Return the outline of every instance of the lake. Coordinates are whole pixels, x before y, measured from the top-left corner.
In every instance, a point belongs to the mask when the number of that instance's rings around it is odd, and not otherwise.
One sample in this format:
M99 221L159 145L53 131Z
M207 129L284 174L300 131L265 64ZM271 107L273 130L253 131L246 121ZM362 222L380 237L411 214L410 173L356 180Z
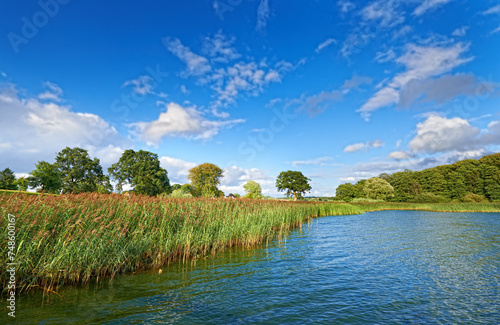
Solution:
M47 297L38 292L21 296L17 303L16 324L66 324L71 322L86 324L103 324L107 323L130 324L148 323L155 324L240 324L255 323L278 324L301 324L310 323L333 324L500 324L500 213L445 213L418 211L383 211L351 216L334 216L315 219L290 233L284 242L273 241L266 245L250 249L234 248L194 262L175 263L163 268L163 273L153 272L118 276L113 280L78 288L65 288ZM4 307L0 321L8 321Z

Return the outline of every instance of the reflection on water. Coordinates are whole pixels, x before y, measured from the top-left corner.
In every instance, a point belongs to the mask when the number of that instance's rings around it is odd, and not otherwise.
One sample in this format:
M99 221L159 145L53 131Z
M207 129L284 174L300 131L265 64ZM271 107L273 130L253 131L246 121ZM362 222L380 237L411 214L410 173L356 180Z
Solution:
M424 323L441 324L450 323L487 324L498 323L500 319L500 213L441 213L414 211L386 211L354 216L326 217L314 220L301 229L294 230L287 238L286 245L273 242L266 246L250 249L230 249L217 255L185 264L176 263L164 268L162 275L156 272L119 276L112 281L80 288L68 288L58 291L61 296L53 295L43 298L41 292L22 296L17 303L16 323L66 324L71 322L84 324L119 323L125 324L148 323L211 324L242 323L292 324L317 323ZM4 312L0 317L0 324L9 320Z

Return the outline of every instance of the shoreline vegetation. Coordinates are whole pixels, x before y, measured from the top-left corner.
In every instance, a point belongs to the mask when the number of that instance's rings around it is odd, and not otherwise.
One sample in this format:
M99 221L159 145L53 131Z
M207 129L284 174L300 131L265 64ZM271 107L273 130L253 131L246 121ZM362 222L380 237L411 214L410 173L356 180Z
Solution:
M281 239L290 229L298 227L310 219L321 216L361 214L367 211L390 210L416 210L458 212L500 212L500 203L452 203L434 204L299 202L272 200L232 199L208 199L204 198L176 199L139 195L101 194L95 193L54 195L33 195L26 193L0 192L0 206L2 234L2 242L7 244L7 214L16 215L16 255L19 264L16 269L17 289L19 293L36 288L42 288L49 291L57 290L59 286L85 284L92 280L100 281L104 278L111 278L118 274L159 268L174 261L193 259L215 253L227 247L238 246L251 247L277 237ZM8 274L4 271L1 280L3 293L7 292ZM7 257L7 245L2 245L1 254ZM6 269L5 257L0 267Z

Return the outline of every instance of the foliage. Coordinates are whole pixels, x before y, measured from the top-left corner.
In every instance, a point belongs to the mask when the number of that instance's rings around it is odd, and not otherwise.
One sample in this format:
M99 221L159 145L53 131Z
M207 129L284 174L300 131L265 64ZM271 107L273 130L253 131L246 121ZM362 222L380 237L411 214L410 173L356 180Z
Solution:
M423 192L416 196L411 200L411 202L416 203L443 203L451 201L443 196L428 192Z
M20 191L27 191L29 185L28 182L28 178L26 177L19 177L15 182L17 186Z
M157 154L142 150L136 151L129 149L124 152L117 163L113 164L108 170L111 177L117 181L116 190L121 192L124 184L129 184L134 188L134 192L138 194L142 194L154 196L164 192L170 193L170 184L166 170L161 167Z
M312 188L309 184L310 179L306 177L299 171L292 171L284 171L280 173L276 181L276 186L279 192L286 191L286 196L288 197L292 196L295 202L298 198L302 198L303 193L309 192Z
M394 188L394 197L387 200L398 202L447 202L452 201L459 202L471 199L470 193L483 197L490 201L500 201L500 153L485 156L478 160L470 159L459 161L453 164L439 166L419 171L406 170L390 174L382 173L380 177L388 182ZM351 201L355 198L364 197L365 193L359 190L365 180L361 180L354 184L349 183L338 185L335 196L340 200Z
M263 198L261 186L257 182L250 180L243 186L247 194L243 197L247 198L256 199L261 199Z
M385 180L378 177L374 177L367 180L364 187L363 191L367 198L378 200L386 200L390 198L394 197L394 190L392 186Z
M189 170L188 178L193 186L195 195L204 197L209 198L215 197L219 197L223 196L223 192L219 191L217 187L220 183L220 181L223 176L223 170L217 166L213 164L209 163L203 163Z
M350 202L353 203L373 203L384 202L384 200L378 199L374 199L366 198L358 197L360 198L355 198Z
M57 154L55 164L61 174L62 180L62 193L73 193L96 192L101 185L101 192L111 188L108 177L104 175L99 159L95 158L92 160L86 150L81 148L71 148L67 147Z
M13 190L17 190L18 188L17 184L16 183L16 179L14 173L11 169L7 167L4 170L0 171L0 189Z
M194 197L190 194L191 193L185 192L181 189L175 189L169 196L169 197L174 198L190 198Z
M471 203L478 202L476 203L489 202L483 196L468 192L462 199L462 202Z
M97 194L31 195L20 193L0 196L0 214L6 216L9 212L20 220L16 241L21 244L17 248L17 255L22 257L23 262L16 267L16 287L19 293L32 287L54 289L58 285L85 283L91 279L144 269L157 268L172 261L213 253L230 246L238 245L251 246L284 234L290 229L300 225L312 217L362 213L361 209L345 204L297 202L214 199L174 199L137 195L126 196L113 193L108 195ZM0 275L1 288L5 291L10 274L3 271ZM8 245L0 245L0 255L7 256ZM7 229L7 218L0 218L0 229ZM0 268L6 269L7 258L0 259ZM2 242L7 242L7 231L0 234Z
M62 177L61 173L55 164L51 164L45 161L40 161L35 165L36 169L31 172L28 178L28 183L29 187L36 188L40 187L43 192L50 193L59 193L62 188Z

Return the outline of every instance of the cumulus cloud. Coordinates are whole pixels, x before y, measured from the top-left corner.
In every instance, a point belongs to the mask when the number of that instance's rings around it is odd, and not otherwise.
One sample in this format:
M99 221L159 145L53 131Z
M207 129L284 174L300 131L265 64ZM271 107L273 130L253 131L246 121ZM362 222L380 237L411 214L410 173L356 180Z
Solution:
M362 117L368 120L373 111L375 111L383 107L399 103L400 97L400 92L411 80L423 80L441 75L459 66L471 61L472 57L463 58L463 54L469 49L469 44L459 43L449 46L421 46L413 44L408 44L406 53L397 59L396 62L401 64L406 67L406 71L400 73L393 77L388 84L379 90L364 104L357 111L361 113Z
M247 181L252 180L260 184L264 195L276 195L278 194L275 187L275 179L267 174L267 171L257 168L245 169L238 166L234 165L224 169L223 177L219 188L227 194L232 193L238 193L242 195L245 194L243 186Z
M424 121L418 124L416 130L416 136L410 141L409 146L412 153L426 153L430 154L434 153L455 151L462 152L473 150L484 149L485 146L500 144L500 121L491 121L486 130L481 130L473 126L466 120L458 117L452 118L448 118L437 115L431 115Z
M337 42L336 40L332 38L329 38L325 40L325 41L318 45L316 49L315 50L316 53L318 53L323 49L327 47L332 44L336 44Z
M123 150L131 147L133 143L120 135L116 129L97 115L88 113L82 113L73 111L70 106L65 106L52 102L42 102L37 98L20 98L14 84L0 89L0 128L2 132L0 136L0 165L6 165L8 161L16 172L30 172L38 160L53 161L56 153L67 147L80 147L88 150L90 155L100 157L102 165L108 165L116 161L115 158L120 155Z
M141 139L149 144L159 144L164 137L181 137L191 139L209 139L216 135L222 128L229 128L237 124L245 122L241 119L233 120L209 120L203 117L201 113L197 110L195 106L185 107L173 102L167 104L159 103L166 106L166 112L161 113L157 120L149 122L141 122L131 123L130 125L134 133L138 135Z
M410 159L411 158L415 156L403 150L399 150L401 151L396 151L389 153L388 157L386 158L390 159L397 160L397 161Z
M414 10L413 14L417 16L420 16L427 12L427 11L432 10L447 3L451 1L452 0L425 0Z
M176 158L167 156L163 156L159 158L161 167L167 170L169 179L172 183L176 183L181 184L188 183L188 178L187 178L190 169L197 166L197 163L191 162Z
M344 152L349 153L360 151L364 151L371 150L371 149L383 147L385 145L383 141L377 139L377 140L372 141L368 142L364 142L356 143L349 145L344 148Z

